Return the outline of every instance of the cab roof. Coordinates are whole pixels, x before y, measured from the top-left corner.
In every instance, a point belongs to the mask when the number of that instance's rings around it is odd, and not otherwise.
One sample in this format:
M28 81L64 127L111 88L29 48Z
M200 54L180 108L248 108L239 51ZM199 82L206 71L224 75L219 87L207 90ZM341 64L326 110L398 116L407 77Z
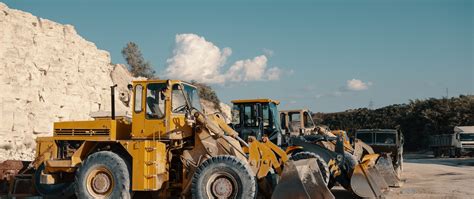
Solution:
M171 84L180 83L182 83L190 85L194 87L197 87L191 83L184 81L180 80L164 79L153 79L149 80L145 79L143 80L136 80L132 81L133 84L137 84L146 83L146 84L151 83L167 83L165 82L170 81Z
M239 99L241 100L236 100L230 101L234 104L251 103L273 103L277 105L281 103L280 102L276 100L268 99Z

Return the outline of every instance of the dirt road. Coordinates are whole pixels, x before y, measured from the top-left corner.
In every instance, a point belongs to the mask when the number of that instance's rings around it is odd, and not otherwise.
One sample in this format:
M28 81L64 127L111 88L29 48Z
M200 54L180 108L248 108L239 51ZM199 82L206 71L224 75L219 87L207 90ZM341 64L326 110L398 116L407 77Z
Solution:
M410 154L405 156L404 169L402 178L404 181L404 185L400 188L394 188L389 192L387 193L386 198L403 199L409 198L418 199L428 199L474 198L474 158L435 159L428 155L420 155ZM347 192L339 189L333 191L337 198L352 198Z

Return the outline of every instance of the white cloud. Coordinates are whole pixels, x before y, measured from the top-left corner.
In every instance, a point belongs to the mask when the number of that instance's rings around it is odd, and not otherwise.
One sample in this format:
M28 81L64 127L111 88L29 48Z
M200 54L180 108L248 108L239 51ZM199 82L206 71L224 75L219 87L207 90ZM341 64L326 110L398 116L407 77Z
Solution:
M168 66L165 71L167 77L188 80L196 80L205 83L220 83L224 82L224 78L220 75L220 71L223 65L232 52L230 48L225 48L221 50L212 43L205 40L204 38L194 34L180 34L176 36L176 45L171 58L167 59Z
M274 67L267 69L267 64L268 60L266 55L257 56L251 59L240 60L231 65L228 70L224 72L224 66L228 58L232 53L231 48L225 48L221 49L213 44L212 42L206 41L204 37L201 37L195 34L178 34L176 37L176 45L171 58L167 59L167 65L164 76L168 78L175 78L189 81L194 80L205 83L215 83L236 82L251 81L278 80L282 74L281 69Z
M358 79L350 79L352 80L347 80L346 89L352 91L358 91L367 90L369 86L373 85L371 84L373 83L369 82L366 83Z
M282 70L276 67L271 67L273 68L268 69L267 74L267 79L270 80L279 80L280 77L282 73Z
M231 81L252 81L263 80L267 65L267 59L265 55L261 55L256 57L252 59L240 60L234 63L227 72L226 75Z

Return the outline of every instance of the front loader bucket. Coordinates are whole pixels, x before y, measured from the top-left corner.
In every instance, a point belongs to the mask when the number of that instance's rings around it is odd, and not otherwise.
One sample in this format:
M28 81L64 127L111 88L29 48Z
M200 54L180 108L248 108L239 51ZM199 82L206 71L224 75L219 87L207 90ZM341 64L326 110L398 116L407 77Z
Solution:
M274 191L272 195L272 199L285 199L289 198L294 199L333 199L335 198L325 184L318 166L316 161L317 160L313 158L294 161L289 161L285 162L284 167L279 182Z
M380 173L375 167L373 162L376 160L369 161L365 161L355 166L351 179L351 186L352 190L357 196L365 198L380 198L383 194L384 191L388 189L388 186L384 179Z
M390 155L381 155L378 159L376 164L375 166L377 170L378 170L383 177L387 184L391 187L400 187L402 184L401 180L398 177L394 169Z

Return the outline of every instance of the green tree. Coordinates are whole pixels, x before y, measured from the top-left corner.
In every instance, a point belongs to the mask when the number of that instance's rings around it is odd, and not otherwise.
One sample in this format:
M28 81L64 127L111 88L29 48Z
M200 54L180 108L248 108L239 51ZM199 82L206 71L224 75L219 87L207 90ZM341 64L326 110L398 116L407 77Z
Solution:
M147 61L145 61L139 48L137 44L133 42L128 42L124 48L122 50L122 54L128 65L128 68L134 77L145 77L149 79L156 78L155 76L155 72L152 67L150 63Z

